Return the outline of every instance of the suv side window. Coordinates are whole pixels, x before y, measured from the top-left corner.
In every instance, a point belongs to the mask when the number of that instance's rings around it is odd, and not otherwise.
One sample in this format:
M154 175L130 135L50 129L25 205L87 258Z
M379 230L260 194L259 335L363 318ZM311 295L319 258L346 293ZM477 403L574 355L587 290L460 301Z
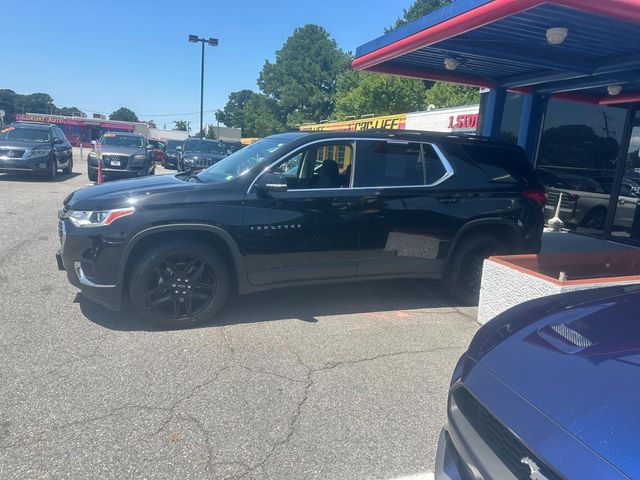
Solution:
M413 142L374 140L358 142L358 149L354 185L358 187L413 186L429 185L436 182L445 176L447 171L432 145Z
M287 158L276 166L271 169L271 173L278 175L285 179L289 190L304 189L347 188L351 185L351 167L353 155L353 145L349 142L330 142L312 145Z
M64 135L61 130L57 128L53 128L53 134L54 138L57 138L61 140L65 143L66 143L66 139Z
M501 183L532 184L536 183L535 175L522 149L518 146L486 143L467 143L461 145L462 150L472 158L482 170L487 174L491 181Z

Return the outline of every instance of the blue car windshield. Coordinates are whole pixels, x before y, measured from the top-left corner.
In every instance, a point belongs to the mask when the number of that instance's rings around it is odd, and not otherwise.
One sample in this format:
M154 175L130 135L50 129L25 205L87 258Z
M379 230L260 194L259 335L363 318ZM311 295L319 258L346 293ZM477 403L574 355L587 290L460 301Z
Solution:
M229 181L246 174L254 167L260 163L271 154L277 151L286 144L290 142L290 139L278 138L265 138L236 152L198 174L197 178L203 182L210 183L221 183Z

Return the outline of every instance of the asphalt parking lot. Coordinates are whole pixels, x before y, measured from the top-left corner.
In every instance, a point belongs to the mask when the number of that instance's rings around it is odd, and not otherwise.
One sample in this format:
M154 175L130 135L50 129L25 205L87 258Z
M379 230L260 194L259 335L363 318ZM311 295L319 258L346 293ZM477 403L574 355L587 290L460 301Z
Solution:
M0 478L30 479L229 478L266 479L394 479L433 471L437 436L445 420L446 395L451 370L476 330L475 309L458 307L441 292L437 283L417 280L359 283L270 291L232 301L222 315L222 322L184 331L160 331L137 320L129 311L114 314L83 299L56 268L54 253L57 249L56 212L66 194L87 184L86 163L77 157L74 176L60 175L57 181L0 173L0 364Z

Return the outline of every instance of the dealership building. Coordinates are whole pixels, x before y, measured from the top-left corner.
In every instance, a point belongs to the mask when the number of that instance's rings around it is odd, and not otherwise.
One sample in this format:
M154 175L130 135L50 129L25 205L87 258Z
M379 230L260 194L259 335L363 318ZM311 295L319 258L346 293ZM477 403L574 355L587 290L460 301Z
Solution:
M637 37L640 20L640 2L632 0L458 0L439 10L359 47L353 62L353 69L437 81L445 81L484 89L475 133L521 144L549 190L551 202L559 201L562 192L560 217L576 232L640 247L640 122L640 44Z

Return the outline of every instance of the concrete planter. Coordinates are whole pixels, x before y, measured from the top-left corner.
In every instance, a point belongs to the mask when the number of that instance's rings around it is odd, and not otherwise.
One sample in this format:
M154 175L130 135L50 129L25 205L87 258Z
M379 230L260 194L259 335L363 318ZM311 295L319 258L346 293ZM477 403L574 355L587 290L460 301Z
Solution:
M518 304L541 297L572 291L619 285L640 283L640 250L626 250L622 251L563 254L524 255L491 257L484 262L477 322L484 324L497 315Z

